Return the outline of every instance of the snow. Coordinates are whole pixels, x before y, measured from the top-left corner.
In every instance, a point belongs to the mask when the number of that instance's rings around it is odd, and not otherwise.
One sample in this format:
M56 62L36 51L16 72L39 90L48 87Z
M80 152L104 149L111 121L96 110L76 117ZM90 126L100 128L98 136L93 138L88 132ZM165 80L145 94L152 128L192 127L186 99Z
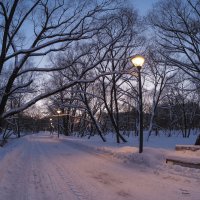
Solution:
M85 138L68 137L60 136L60 138L53 136L46 132L33 135L29 135L18 139L13 139L0 149L0 200L71 200L124 200L170 200L199 200L200 192L199 188L200 180L200 169L189 168L176 165L166 164L165 159L169 156L174 156L192 160L200 160L200 151L191 152L189 151L175 151L174 149L176 144L185 144L189 145L194 143L196 136L191 135L190 139L184 139L179 135L170 137L162 136L151 136L149 141L144 140L144 153L138 154L138 140L135 136L130 137L129 142L125 144L116 144L114 136L110 134L106 136L108 142L104 143L99 137L93 137L89 140Z

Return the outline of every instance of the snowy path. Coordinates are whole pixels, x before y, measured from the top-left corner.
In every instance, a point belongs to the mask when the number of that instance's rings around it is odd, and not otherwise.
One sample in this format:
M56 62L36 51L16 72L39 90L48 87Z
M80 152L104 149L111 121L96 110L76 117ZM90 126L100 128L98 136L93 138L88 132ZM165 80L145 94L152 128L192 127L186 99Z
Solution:
M86 146L71 140L64 140L55 138L45 135L35 135L22 138L0 150L0 200L124 200L122 199L132 200L199 200L200 192L200 181L199 176L195 178L179 173L166 167L154 170L132 164L133 165L121 163L107 154L100 153L93 151Z

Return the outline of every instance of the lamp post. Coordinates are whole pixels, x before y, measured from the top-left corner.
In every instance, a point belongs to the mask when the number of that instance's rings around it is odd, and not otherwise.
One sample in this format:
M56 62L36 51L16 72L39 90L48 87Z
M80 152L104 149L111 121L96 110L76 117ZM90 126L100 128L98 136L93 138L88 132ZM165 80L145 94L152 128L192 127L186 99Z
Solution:
M60 123L59 120L60 115L61 111L61 110L57 110L58 116L58 139L59 137L60 131L59 124Z
M52 118L48 119L50 120L50 134L51 136L53 132L52 128L53 128Z
M136 67L138 71L138 79L139 89L138 87L139 91L138 91L139 93L139 153L142 153L143 151L143 108L142 93L141 76L141 69L143 65L145 60L144 57L140 56L141 55L137 55L133 57L132 56L131 61L134 67Z

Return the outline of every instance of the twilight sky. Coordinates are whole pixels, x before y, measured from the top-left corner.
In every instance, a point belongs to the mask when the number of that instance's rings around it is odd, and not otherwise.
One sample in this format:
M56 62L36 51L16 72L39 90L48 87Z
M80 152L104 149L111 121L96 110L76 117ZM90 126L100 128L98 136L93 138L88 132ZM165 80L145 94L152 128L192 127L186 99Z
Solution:
M156 3L158 0L130 0L130 1L133 5L139 12L140 15L145 15L148 11L148 10L152 8L152 4Z

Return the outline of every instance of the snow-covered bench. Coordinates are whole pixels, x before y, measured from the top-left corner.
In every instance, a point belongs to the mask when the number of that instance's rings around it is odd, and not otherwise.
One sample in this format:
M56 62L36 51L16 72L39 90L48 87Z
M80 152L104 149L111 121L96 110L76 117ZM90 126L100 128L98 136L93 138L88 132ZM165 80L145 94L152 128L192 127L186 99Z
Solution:
M200 150L200 145L176 145L175 150L178 151L190 150L191 151L196 151Z
M168 157L170 158L166 158L166 163L172 164L175 165L179 165L184 167L195 168L200 169L200 159L186 159L178 157Z

